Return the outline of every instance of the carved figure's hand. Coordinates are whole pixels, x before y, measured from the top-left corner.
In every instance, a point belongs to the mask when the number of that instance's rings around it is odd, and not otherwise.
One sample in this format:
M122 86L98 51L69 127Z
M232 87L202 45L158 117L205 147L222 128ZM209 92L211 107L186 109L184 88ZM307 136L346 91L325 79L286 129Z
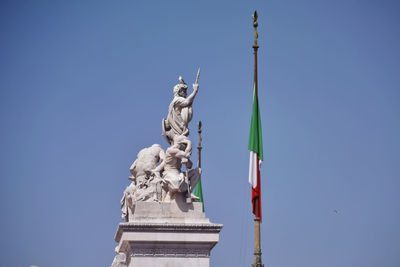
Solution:
M152 170L152 174L153 176L158 178L161 177L160 173L161 172Z
M186 167L189 169L191 169L193 164L192 161L188 160L187 164L186 162Z
M199 86L199 84L193 84L193 89L195 93L197 93Z
M181 162L183 163L181 164L185 164L189 161L188 160L187 158L182 158Z

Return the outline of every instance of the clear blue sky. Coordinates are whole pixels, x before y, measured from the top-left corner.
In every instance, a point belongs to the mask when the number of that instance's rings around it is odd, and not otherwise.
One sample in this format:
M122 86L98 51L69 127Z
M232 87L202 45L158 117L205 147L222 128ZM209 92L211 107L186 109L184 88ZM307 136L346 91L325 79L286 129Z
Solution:
M206 214L213 222L224 224L219 243L212 251L211 266L249 266L253 258L253 231L248 174L248 139L252 99L253 56L252 51L253 33L251 15L255 8L259 13L259 92L264 139L264 162L262 172L263 215L262 232L263 262L269 267L400 267L400 105L400 5L398 1L347 0L329 1L318 0L218 1L37 1L0 1L0 213L0 257L2 266L76 267L108 266L112 261L116 244L113 238L120 219L120 197L128 184L129 168L139 150L154 143L168 147L161 135L160 121L167 115L168 105L172 98L172 88L181 74L188 83L194 81L198 66L202 69L199 92L194 105L191 138L197 141L196 122L203 120L203 186Z

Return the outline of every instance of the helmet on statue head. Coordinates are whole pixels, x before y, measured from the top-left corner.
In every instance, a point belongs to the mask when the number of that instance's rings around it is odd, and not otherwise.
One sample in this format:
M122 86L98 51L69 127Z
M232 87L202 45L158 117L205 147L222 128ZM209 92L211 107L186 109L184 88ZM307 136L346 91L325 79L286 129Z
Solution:
M181 96L186 97L186 92L188 87L181 76L179 76L179 84L175 85L173 90L174 94L174 96Z

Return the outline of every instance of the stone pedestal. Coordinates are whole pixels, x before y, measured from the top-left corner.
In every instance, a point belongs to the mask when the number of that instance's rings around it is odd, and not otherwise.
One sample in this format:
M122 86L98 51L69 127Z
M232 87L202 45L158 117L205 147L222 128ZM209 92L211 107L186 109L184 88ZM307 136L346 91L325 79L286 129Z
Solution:
M118 243L117 251L125 260L125 264L120 266L140 267L209 267L210 250L216 245L219 240L219 235L222 225L210 223L202 211L202 204L197 202L189 204L180 199L177 199L172 202L137 202L132 220L128 222L120 223L115 238Z

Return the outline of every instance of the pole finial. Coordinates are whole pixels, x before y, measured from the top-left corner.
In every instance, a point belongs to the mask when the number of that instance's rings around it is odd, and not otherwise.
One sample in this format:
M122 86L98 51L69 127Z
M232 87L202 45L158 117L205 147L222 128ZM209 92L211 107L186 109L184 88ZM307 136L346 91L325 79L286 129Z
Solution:
M253 20L253 25L255 32L255 38L254 42L253 47L255 51L259 48L259 46L257 42L258 38L258 33L257 31L258 23L257 21L258 15L256 10L252 16Z

